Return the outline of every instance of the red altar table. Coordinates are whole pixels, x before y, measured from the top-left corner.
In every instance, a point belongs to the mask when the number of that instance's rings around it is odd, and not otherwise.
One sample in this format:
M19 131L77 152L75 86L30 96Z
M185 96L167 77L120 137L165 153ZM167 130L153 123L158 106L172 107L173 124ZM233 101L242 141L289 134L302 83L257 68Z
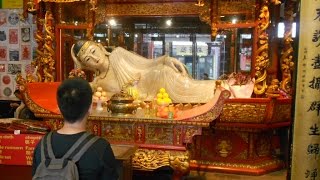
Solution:
M141 117L138 115L114 116L110 114L107 110L101 111L93 111L88 118L88 130L99 136L106 138L111 144L136 145L138 148L132 159L132 164L135 170L153 170L165 166L170 166L179 174L183 174L188 172L190 159L187 144L192 143L192 138L196 135L201 135L203 127L209 127L211 122L216 119L220 115L225 100L229 98L230 92L221 88L217 88L215 97L207 103L196 108L183 111L182 115L175 119L166 119L154 117ZM52 83L27 83L20 87L23 91L25 104L34 112L36 117L41 118L48 122L54 130L62 126L62 117L58 109L56 101L56 92L59 82Z
M259 175L285 168L285 162L275 156L275 144L279 143L279 137L274 133L280 130L287 131L291 124L291 99L285 98L250 98L248 99L229 99L225 102L221 116L212 124L210 128L203 129L202 135L194 138L194 145L191 152L191 168L212 171L216 171L240 174ZM284 142L283 146L289 146L289 142Z
M268 98L228 99L230 92L219 89L218 94L212 102L186 112L184 116L177 120L157 118L141 117L133 115L131 116L113 116L105 110L101 112L96 111L88 117L88 130L107 139L112 143L117 144L137 145L138 148L132 159L133 167L137 170L153 170L163 166L171 166L176 172L183 173L187 173L190 169L205 170L258 175L284 168L284 163L272 154L273 148L273 133L280 128L288 128L291 123L291 99L275 98ZM24 93L24 100L27 106L35 113L36 117L41 117L50 123L53 128L59 128L62 122L62 118L57 107L55 97L56 88L60 84L57 82L53 83L31 83L23 85Z

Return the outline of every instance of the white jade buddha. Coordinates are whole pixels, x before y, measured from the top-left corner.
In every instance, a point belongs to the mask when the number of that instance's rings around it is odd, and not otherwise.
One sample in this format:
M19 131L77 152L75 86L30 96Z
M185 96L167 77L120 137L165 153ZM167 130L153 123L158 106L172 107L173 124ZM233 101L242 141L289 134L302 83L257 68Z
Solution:
M216 80L196 80L190 77L183 63L176 59L168 56L163 56L156 59L148 59L119 47L115 48L111 53L107 52L105 48L101 44L90 41L81 40L72 46L71 53L74 61L78 68L86 69L95 71L97 75L91 83L92 87L101 87L107 92L109 97L116 93L120 92L122 88L133 82L137 82L136 87L139 92L139 96L145 98L142 100L152 100L156 95L160 88L165 88L173 102L190 103L204 103L209 101L214 96L215 84ZM227 83L222 82L222 85L229 89ZM250 98L252 91L249 87L250 94Z

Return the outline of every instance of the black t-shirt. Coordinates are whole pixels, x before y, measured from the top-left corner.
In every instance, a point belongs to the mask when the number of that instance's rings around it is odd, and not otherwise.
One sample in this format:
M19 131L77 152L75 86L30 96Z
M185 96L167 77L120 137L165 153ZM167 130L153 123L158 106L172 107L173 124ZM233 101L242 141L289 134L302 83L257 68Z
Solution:
M109 180L118 179L117 166L118 164L114 156L113 152L109 143L103 138L99 138L82 156L76 164L78 168L79 176L81 180ZM81 136L84 132L79 133L70 135L60 134L55 131L52 135L52 147L54 154L56 158L61 158ZM32 175L36 174L35 173L37 168L41 161L41 142L40 140L35 149L34 153L32 171Z

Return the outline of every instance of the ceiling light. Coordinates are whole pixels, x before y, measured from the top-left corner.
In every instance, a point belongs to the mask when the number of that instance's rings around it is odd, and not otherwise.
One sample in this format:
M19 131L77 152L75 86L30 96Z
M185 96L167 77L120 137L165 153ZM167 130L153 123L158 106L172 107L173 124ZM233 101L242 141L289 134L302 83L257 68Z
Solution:
M112 26L116 26L117 24L115 20L114 19L110 19L109 22L110 25Z
M232 24L236 24L237 20L238 19L234 18L232 20Z
M172 20L170 19L169 18L166 22L167 27L168 26L171 26L172 24Z

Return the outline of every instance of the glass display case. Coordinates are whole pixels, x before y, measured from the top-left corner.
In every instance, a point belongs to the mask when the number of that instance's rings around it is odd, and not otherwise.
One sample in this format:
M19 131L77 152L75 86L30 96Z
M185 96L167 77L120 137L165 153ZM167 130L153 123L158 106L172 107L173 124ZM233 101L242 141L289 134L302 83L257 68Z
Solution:
M238 49L237 67L237 71L248 72L252 71L251 70L252 54L252 50L253 38L252 33L250 29L247 29L243 30L239 30L238 33L238 43L237 41Z
M214 38L212 38L210 26L204 22L200 21L199 17L157 17L156 20L151 17L120 17L116 18L112 18L113 22L112 24L108 21L98 24L94 27L93 34L93 40L103 44L109 51L116 47L120 46L151 60L155 59L161 56L166 55L176 58L184 63L190 75L196 79L217 79L222 75L228 74L239 71L245 71L249 72L251 69L251 57L253 44L252 38L252 30L232 28L233 30L222 31ZM57 26L58 30L58 52L57 57L59 58L61 73L57 75L61 79L65 79L69 71L74 67L68 51L76 40L81 39L86 39L87 29L88 25L82 24L77 25L65 25ZM166 24L170 19L171 25Z

